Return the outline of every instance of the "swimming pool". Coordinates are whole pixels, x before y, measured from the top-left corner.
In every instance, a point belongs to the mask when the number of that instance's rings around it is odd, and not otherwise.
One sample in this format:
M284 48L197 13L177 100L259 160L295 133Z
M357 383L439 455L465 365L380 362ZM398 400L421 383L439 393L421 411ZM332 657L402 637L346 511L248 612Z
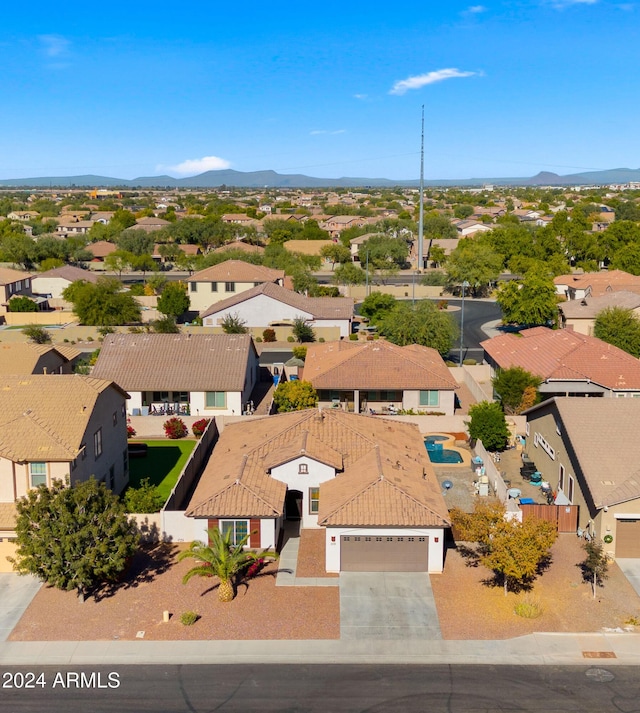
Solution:
M459 464L465 462L462 456L458 451L449 449L437 448L432 449L427 446L427 451L429 458L432 463L443 464Z
M446 441L451 440L450 436L438 435L429 435L425 437L425 444L429 450L429 446L435 444Z

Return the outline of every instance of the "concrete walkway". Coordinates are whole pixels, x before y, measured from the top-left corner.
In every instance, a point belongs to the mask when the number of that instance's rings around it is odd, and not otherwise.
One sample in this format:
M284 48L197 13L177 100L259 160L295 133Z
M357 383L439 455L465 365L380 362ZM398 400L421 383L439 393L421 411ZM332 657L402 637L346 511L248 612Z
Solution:
M616 563L639 596L640 596L640 558L616 558Z
M0 573L0 641L6 641L11 632L29 605L41 586L40 581L30 575L21 576L14 573Z
M339 582L338 578L314 578L296 577L298 555L300 542L299 529L298 523L287 523L285 526L285 541L280 552L280 557L278 561L278 571L276 577L276 586L338 586Z
M340 640L435 640L442 639L438 617L428 573L379 572L375 573L341 572L340 577Z

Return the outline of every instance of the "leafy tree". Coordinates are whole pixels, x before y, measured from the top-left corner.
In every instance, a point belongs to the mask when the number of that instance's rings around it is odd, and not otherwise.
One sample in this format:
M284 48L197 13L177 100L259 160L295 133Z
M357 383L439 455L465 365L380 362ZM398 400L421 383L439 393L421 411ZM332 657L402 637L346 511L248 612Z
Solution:
M469 406L469 414L471 419L468 425L469 437L474 440L481 440L486 449L493 451L504 449L509 441L510 433L506 423L505 415L500 405L496 402L483 401Z
M523 410L535 404L539 399L537 389L542 379L518 366L506 369L500 369L493 381L494 391L498 394L505 413L512 414L519 414ZM526 391L532 387L534 392L533 403L529 403L531 399L531 393Z
M163 507L165 500L163 496L159 493L157 486L151 484L149 478L145 478L140 481L140 487L136 488L128 487L124 494L124 504L125 508L128 513L153 513L157 512Z
M390 311L386 315L379 324L379 332L392 342L400 346L415 344L434 348L442 355L446 355L450 350L458 333L457 327L450 315L445 312L438 310L435 304L428 300L422 300L413 306L405 302L400 302Z
M159 268L157 264L150 254L144 254L139 256L133 255L130 261L130 265L133 270L142 272L144 274L149 271L155 271Z
M457 229L451 223L449 219L445 216L437 214L425 214L423 224L423 231L424 239L428 240L441 239L454 239L458 237Z
M640 243L630 243L617 250L613 256L611 262L611 267L615 269L619 269L634 275L640 275Z
M52 339L50 334L47 330L40 326L33 324L22 329L21 332L27 337L29 341L38 344L46 344L51 343Z
M443 265L446 260L446 254L445 249L441 246L437 244L431 246L429 253L429 259L433 266L437 267Z
M333 243L330 245L326 245L321 248L320 253L321 256L332 261L332 269L335 268L336 263L347 263L351 258L351 251L340 243Z
M190 303L185 284L180 282L169 282L163 288L157 303L157 309L165 315L177 318L189 309Z
M348 262L338 266L334 271L333 280L336 284L351 285L358 285L366 283L366 275L363 269L352 263Z
M447 285L452 289L459 286L465 281L470 284L472 293L475 297L481 291L485 290L489 285L497 279L502 268L503 261L502 256L497 253L490 247L481 242L469 239L461 239L457 247L451 253L447 259L445 269L447 276Z
M581 564L584 579L591 582L594 599L596 596L597 585L603 586L603 581L608 578L608 567L609 561L608 556L604 550L604 542L593 539L582 544L586 554L586 558Z
M97 283L88 283L82 280L74 282L63 291L63 298L73 303L73 310L82 324L101 326L112 326L135 322L139 322L141 313L140 308L132 295L122 291L122 285L117 278L100 277Z
M277 559L278 555L274 551L266 550L259 552L244 551L244 546L249 542L250 532L235 545L231 543L232 532L231 528L223 535L218 528L208 529L210 545L206 545L201 542L193 542L188 550L184 551L178 555L178 562L188 558L194 558L197 564L186 573L183 578L184 585L194 576L211 577L217 577L220 582L218 595L220 602L231 602L235 596L236 581L251 564L267 557Z
M616 221L628 220L633 221L640 221L640 207L634 200L628 200L620 203L615 210Z
M246 325L246 321L242 319L238 313L232 313L234 314L229 314L222 318L220 324L225 334L244 334L248 332Z
M274 393L273 399L279 413L291 411L303 410L309 408L313 408L317 405L318 399L318 395L312 386L310 382L295 380L295 381L280 382Z
M375 291L368 295L363 302L360 308L360 314L364 317L368 318L371 324L379 324L389 312L395 308L397 301L392 295Z
M420 285L431 286L444 286L446 283L446 277L445 273L437 270L432 270L423 274L420 280Z
M155 333L172 334L180 333L180 329L176 322L174 317L170 315L151 321L151 327Z
M454 216L459 219L465 219L474 214L474 206L467 204L460 204L454 207Z
M39 271L44 272L60 267L61 267L65 264L64 260L56 257L48 257L39 261Z
M308 348L305 344L300 346L296 346L292 348L293 357L299 359L303 361L306 359Z
M33 574L47 584L67 591L76 589L81 600L101 583L115 580L124 569L136 549L138 538L135 523L128 519L124 506L116 495L109 491L104 483L91 479L69 487L56 480L50 488L41 485L16 502L17 515L16 528L17 550L13 568L24 574Z
M121 250L117 250L105 257L104 260L105 267L111 272L115 272L119 276L130 266L134 258L133 254Z
M300 343L309 342L315 342L315 334L313 328L309 325L307 320L303 317L297 317L293 320L292 333L293 337Z
M610 307L597 314L594 325L594 336L627 352L636 358L640 358L640 321L631 310L618 307Z
M405 265L408 257L409 250L407 242L401 238L395 238L381 234L377 234L362 243L358 251L359 260L362 265L366 264L368 254L368 262L371 269L378 270L399 269Z
M33 300L26 296L17 296L10 299L7 304L7 308L9 312L35 312L39 309L37 305Z
M497 301L502 310L504 322L526 325L543 325L556 321L558 312L556 292L552 277L543 270L539 269L533 269L526 273L522 281L512 281L504 284L498 291Z
M263 332L262 336L264 342L273 342L277 341L276 338L276 333L274 329L272 328L266 328Z

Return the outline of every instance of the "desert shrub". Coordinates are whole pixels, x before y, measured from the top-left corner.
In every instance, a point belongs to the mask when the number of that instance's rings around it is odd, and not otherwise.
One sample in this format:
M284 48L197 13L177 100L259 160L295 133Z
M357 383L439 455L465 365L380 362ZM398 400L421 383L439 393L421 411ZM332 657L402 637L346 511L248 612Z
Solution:
M203 418L193 423L192 428L193 435L197 438L200 438L204 432L208 423L211 420L207 418Z
M145 478L141 480L139 489L130 487L124 492L124 503L128 513L151 513L158 512L163 506L165 502L165 498L158 492L157 486L151 484L149 478Z
M264 342L275 342L276 340L276 333L274 329L270 328L267 328L263 331L262 336Z
M463 365L469 365L469 366L478 364L477 363L477 360L472 358L467 358L463 360Z
M323 343L325 342L325 338L324 337L320 337L318 340L319 343Z
M193 611L186 611L181 614L180 619L181 623L186 626L190 626L194 624L199 620L200 616L199 614Z
M258 343L262 343L263 341L262 337L258 336L256 337L255 338L255 342Z
M359 337L358 338L358 334L354 333L353 333L349 335L349 339L352 341L357 341Z
M188 433L187 427L184 421L177 417L172 417L166 421L163 425L166 437L170 439L177 439L185 437Z
M514 613L522 618L533 619L538 618L543 612L543 608L541 603L537 598L526 596L514 605Z
M295 340L293 336L288 336L286 341L292 343L296 341Z

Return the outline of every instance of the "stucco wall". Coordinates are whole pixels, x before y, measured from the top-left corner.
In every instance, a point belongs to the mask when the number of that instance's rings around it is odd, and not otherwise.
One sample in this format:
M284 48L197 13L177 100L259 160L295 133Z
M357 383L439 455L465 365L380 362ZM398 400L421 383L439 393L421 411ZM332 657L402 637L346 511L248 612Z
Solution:
M303 495L301 528L318 528L318 516L309 512L309 488L318 487L323 483L335 477L335 472L333 468L308 457L301 457L271 469L271 477L287 484L288 490L299 490ZM299 465L307 465L308 474L299 473Z

